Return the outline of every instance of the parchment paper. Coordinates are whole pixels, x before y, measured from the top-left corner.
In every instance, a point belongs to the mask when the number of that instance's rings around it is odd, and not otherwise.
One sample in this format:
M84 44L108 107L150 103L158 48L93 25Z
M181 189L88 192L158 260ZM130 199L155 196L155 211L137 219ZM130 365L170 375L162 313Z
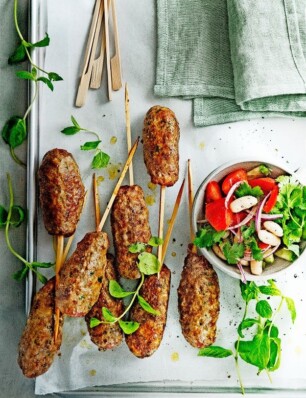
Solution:
M129 84L133 139L141 134L143 119L146 112L152 105L159 103L172 108L179 119L181 130L180 153L180 180L174 187L167 189L165 221L169 219L177 192L185 173L187 158L192 159L195 190L210 171L228 160L250 157L258 157L268 159L293 170L305 164L305 120L261 120L197 129L192 126L189 102L172 99L159 99L153 96L155 60L155 12L153 0L117 0L117 7L124 82ZM204 386L238 386L233 358L219 360L197 357L198 350L189 346L181 334L177 308L177 289L189 238L187 196L184 195L166 261L172 272L171 292L167 325L162 343L158 351L150 358L139 360L130 353L125 343L115 350L107 352L99 352L91 342L83 319L70 319L66 318L61 353L47 373L36 379L36 393L41 394L78 389L84 387L125 383L157 381L179 381L188 386L198 383ZM126 160L126 146L124 116L124 90L114 93L112 102L107 102L105 73L101 90L88 92L86 104L81 110L73 107L81 68L85 44L94 1L74 0L53 0L47 2L48 12L48 24L46 28L51 38L51 42L47 52L45 68L56 72L64 77L64 81L56 83L54 94L43 88L40 94L40 159L47 150L56 147L66 148L72 152L80 166L89 195L74 243L74 247L86 232L95 229L92 205L90 155L79 150L79 146L89 139L88 133L82 133L72 137L63 136L59 131L70 124L70 114L74 115L81 125L98 132L102 138L103 149L110 154L112 167L117 168ZM306 387L306 336L302 318L306 308L306 297L304 265L301 261L297 266L287 272L277 281L285 294L295 299L298 313L296 324L292 329L289 315L284 308L279 320L283 342L283 355L281 368L272 375L273 382L272 386L264 373L258 377L251 366L241 364L243 378L246 386L285 388ZM236 335L236 328L242 316L242 303L239 290L239 281L218 272L221 290L221 312L218 324L218 335L216 344L231 348ZM146 196L153 204L149 207L152 233L157 235L158 202L159 191L148 188L149 179L143 161L141 144L134 162L135 181L143 187ZM47 235L40 217L38 223L38 257L42 262L54 259L51 237ZM106 179L100 184L101 208L105 208L116 181L110 178L109 169L97 173ZM112 136L117 137L117 144L110 144ZM111 235L108 221L105 230Z

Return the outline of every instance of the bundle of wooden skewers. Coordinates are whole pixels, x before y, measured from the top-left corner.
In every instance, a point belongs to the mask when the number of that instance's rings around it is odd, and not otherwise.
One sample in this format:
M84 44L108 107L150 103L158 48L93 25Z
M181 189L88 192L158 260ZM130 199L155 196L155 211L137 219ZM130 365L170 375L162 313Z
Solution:
M96 0L93 12L84 58L84 64L78 88L75 105L80 108L85 104L88 88L97 89L101 86L104 63L104 58L106 63L107 79L107 85L108 99L112 100L112 91L118 91L122 86L121 67L118 30L116 11L115 0ZM114 53L112 58L110 54L111 49L109 37L113 37L113 43ZM112 18L112 24L109 24L109 18L110 14ZM110 34L110 27L112 27L113 32L112 36Z

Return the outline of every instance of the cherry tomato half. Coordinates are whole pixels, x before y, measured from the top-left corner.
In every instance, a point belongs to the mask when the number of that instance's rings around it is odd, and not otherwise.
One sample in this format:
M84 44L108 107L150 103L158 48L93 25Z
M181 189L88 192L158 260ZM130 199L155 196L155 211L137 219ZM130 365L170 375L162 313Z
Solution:
M263 209L264 212L268 213L272 210L275 205L277 201L278 194L279 192L278 187L279 186L275 185L271 192L271 194L264 206Z
M264 178L259 178L247 181L251 187L259 186L262 189L264 193L267 193L271 191L275 188L276 184L275 180L273 178L267 177L262 177Z
M239 181L247 181L247 174L245 170L243 169L238 169L228 174L223 181L222 186L222 191L226 194L228 193L233 185Z
M208 203L219 199L222 198L222 195L220 187L217 181L211 181L207 184L205 194L205 202Z
M210 223L215 230L220 231L227 229L235 220L233 212L228 208L225 207L225 198L221 198L217 200L209 203L208 202L205 208L205 216L206 220Z

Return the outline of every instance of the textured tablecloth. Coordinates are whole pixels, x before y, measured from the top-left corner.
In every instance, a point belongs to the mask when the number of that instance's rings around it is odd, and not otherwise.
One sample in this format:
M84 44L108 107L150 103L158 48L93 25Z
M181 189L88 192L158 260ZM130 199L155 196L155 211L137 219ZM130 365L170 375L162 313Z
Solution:
M180 96L194 99L194 125L204 126L266 116L306 116L306 64L304 56L306 49L305 13L306 0L275 0L271 3L264 0L188 0L157 0L158 33L157 65L155 93L160 96Z

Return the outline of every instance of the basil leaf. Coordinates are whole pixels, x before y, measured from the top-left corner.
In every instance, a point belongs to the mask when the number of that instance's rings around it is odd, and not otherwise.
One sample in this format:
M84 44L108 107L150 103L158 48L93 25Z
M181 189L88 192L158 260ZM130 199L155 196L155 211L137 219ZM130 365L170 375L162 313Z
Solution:
M14 205L12 208L12 211L10 220L10 224L15 227L19 227L21 225L25 218L25 212L23 208L19 206Z
M269 338L265 333L260 335L255 335L254 339L250 341L240 341L239 344L236 343L240 357L245 361L255 366L260 370L265 369L269 361L270 357L270 343Z
M266 318L268 319L272 317L272 313L273 313L272 309L269 303L265 300L261 300L257 302L256 307L256 311L262 318Z
M44 38L41 40L37 42L32 44L33 47L44 47L49 46L50 40L50 39L47 33L46 33Z
M21 281L25 278L27 274L29 269L27 269L29 268L25 266L18 271L13 274L13 278L17 281Z
M104 318L107 322L111 322L112 323L116 321L116 317L112 314L110 310L109 311L106 307L102 307L102 313Z
M225 358L229 356L233 355L233 354L232 350L226 349L222 347L218 346L208 346L210 347L203 348L199 350L198 355L199 356L211 357L218 358Z
M17 71L16 74L17 77L21 79L35 81L36 79L34 75L30 72L26 71Z
M5 142L12 148L14 149L15 148L23 143L27 136L26 126L25 122L23 118L16 116L12 116L6 123L3 128L2 133L2 137Z
M39 280L42 284L46 284L48 281L48 279L43 275L37 271L36 274Z
M294 299L288 298L290 297L285 297L286 304L291 316L292 323L294 323L296 318L296 309L295 304L293 300Z
M0 206L0 227L5 227L7 220L8 213L6 209L1 205Z
M254 299L257 299L259 291L257 285L253 282L247 282L245 285L244 283L240 281L240 285L241 293L243 300L247 303Z
M55 263L47 262L49 263L41 262L32 262L31 265L35 268L49 268L53 266L54 264Z
M81 150L93 150L97 148L101 142L100 139L99 141L95 141L85 142L84 145L82 145L80 146Z
M118 298L122 298L127 297L135 293L136 292L130 292L124 291L124 290L116 280L110 280L109 285L109 293L110 293L112 297Z
M82 130L81 126L79 125L77 121L73 115L71 115L71 120L74 126L78 128L80 130Z
M246 318L240 323L237 330L240 337L243 338L244 338L244 336L242 332L243 330L251 327L256 324L259 324L259 321L257 319L251 318Z
M41 81L48 86L48 88L52 91L54 90L54 86L50 79L49 79L45 77L40 77L36 80L39 81Z
M27 56L25 48L23 45L24 44L20 44L10 56L8 59L8 64L11 65L23 62L26 60L27 60Z
M101 324L101 321L99 319L95 318L91 318L90 321L90 328L93 328Z
M140 305L145 311L153 315L157 315L158 316L160 315L160 311L154 309L142 296L138 295L137 297Z
M92 161L92 168L94 169L98 169L107 167L108 163L109 163L110 157L109 155L101 151L99 151L94 157Z
M81 131L82 130L78 127L72 126L70 126L65 128L60 132L66 135L73 135Z
M269 361L267 365L267 369L270 371L274 371L278 369L280 365L281 357L281 339L277 338L271 338L270 341L270 356Z
M136 242L138 243L131 244L129 247L129 252L132 253L140 253L145 251L147 245L146 244L141 242Z
M61 76L54 72L50 72L49 71L48 76L51 81L61 81L64 79Z
M146 275L152 275L157 273L159 269L159 262L156 256L151 253L145 252L143 252L139 254L138 259L139 260L138 267L141 272Z
M130 334L134 333L139 327L141 325L137 322L133 321L125 321L119 320L119 324L124 333L129 335Z
M152 236L149 241L148 244L149 245L153 247L156 247L162 244L163 244L163 239L155 236Z
M280 290L275 286L277 285L271 286L266 286L262 285L264 286L259 286L259 289L262 294L269 296L280 296L282 295Z

